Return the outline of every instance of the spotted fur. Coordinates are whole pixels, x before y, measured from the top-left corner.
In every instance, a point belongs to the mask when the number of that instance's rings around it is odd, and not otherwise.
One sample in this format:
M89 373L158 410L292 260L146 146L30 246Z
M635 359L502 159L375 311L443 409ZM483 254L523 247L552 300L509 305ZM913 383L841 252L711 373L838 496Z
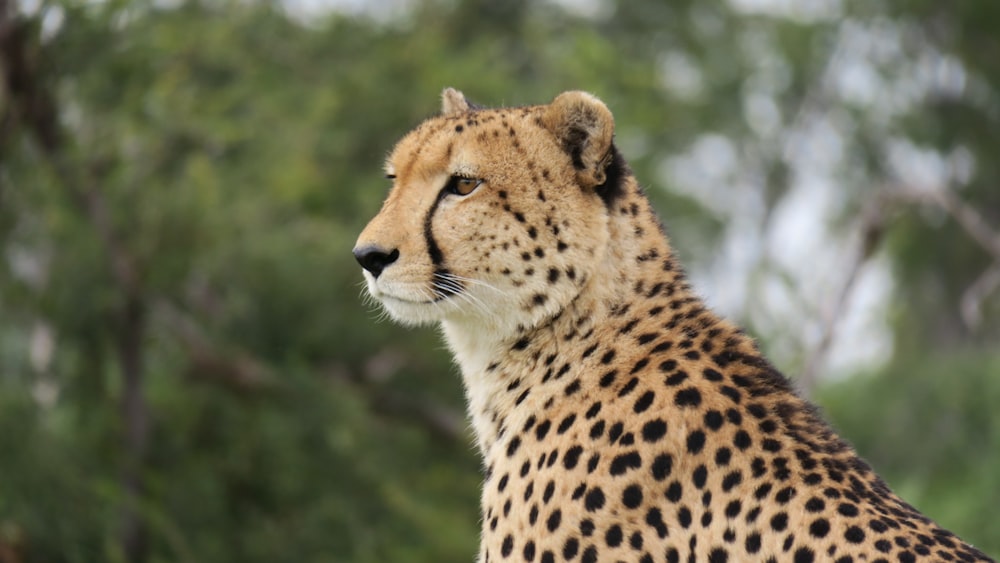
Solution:
M407 324L439 323L463 375L473 429L487 470L483 487L480 563L517 562L835 561L840 562L987 561L987 556L941 528L896 496L757 350L751 338L710 311L691 290L657 218L613 142L614 121L605 104L584 92L564 92L546 106L486 110L470 105L459 91L444 91L442 115L425 121L397 144L385 168L395 184L381 210L361 234L354 252L366 270L368 289L394 319Z

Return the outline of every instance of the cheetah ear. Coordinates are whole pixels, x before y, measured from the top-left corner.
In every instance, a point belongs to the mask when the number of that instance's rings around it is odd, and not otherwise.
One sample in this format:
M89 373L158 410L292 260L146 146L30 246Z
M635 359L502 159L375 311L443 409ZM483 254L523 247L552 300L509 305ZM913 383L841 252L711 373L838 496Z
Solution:
M446 116L456 114L463 113L472 109L472 105L465 97L463 93L453 88L448 87L443 90L441 95L442 101L442 115Z
M612 153L612 143L614 131L614 122L612 114L605 104L595 97L587 93L579 91L570 91L558 95L544 111L542 119L545 127L553 133L571 158L580 183L586 187L597 187L606 181L606 168Z

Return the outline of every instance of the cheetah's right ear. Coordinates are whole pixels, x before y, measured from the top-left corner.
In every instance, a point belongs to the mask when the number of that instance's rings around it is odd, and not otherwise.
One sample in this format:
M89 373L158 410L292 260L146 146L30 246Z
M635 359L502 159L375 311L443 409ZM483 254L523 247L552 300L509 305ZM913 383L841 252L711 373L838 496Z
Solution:
M447 116L449 115L463 113L473 108L469 101L465 97L463 93L453 88L448 87L443 90L441 95L442 101L442 115Z
M612 155L612 145L614 130L614 122L612 114L605 104L595 97L587 93L579 91L570 91L558 95L545 110L542 119L546 128L553 132L571 158L581 185L592 188L605 183L607 165Z

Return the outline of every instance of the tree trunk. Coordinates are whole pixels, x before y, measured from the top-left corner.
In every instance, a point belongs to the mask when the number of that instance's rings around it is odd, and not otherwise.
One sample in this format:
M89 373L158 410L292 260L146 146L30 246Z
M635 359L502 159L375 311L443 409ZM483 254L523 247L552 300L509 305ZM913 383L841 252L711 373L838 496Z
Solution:
M122 507L121 522L121 542L126 560L130 563L145 563L148 555L148 541L142 507L143 499L145 495L143 477L148 438L149 422L148 410L144 395L143 383L143 335L145 327L145 312L142 302L136 298L128 298L125 305L116 341L123 379L123 388L121 404L124 427L124 445L125 455L123 481L125 500Z

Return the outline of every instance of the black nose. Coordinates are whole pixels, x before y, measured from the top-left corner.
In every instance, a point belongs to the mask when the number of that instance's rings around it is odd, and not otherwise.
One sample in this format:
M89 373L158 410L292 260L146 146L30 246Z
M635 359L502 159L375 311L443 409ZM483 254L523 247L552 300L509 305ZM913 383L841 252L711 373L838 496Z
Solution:
M399 249L394 249L388 252L374 244L353 249L353 253L356 259L361 266L377 278L385 268L397 260L399 256Z

